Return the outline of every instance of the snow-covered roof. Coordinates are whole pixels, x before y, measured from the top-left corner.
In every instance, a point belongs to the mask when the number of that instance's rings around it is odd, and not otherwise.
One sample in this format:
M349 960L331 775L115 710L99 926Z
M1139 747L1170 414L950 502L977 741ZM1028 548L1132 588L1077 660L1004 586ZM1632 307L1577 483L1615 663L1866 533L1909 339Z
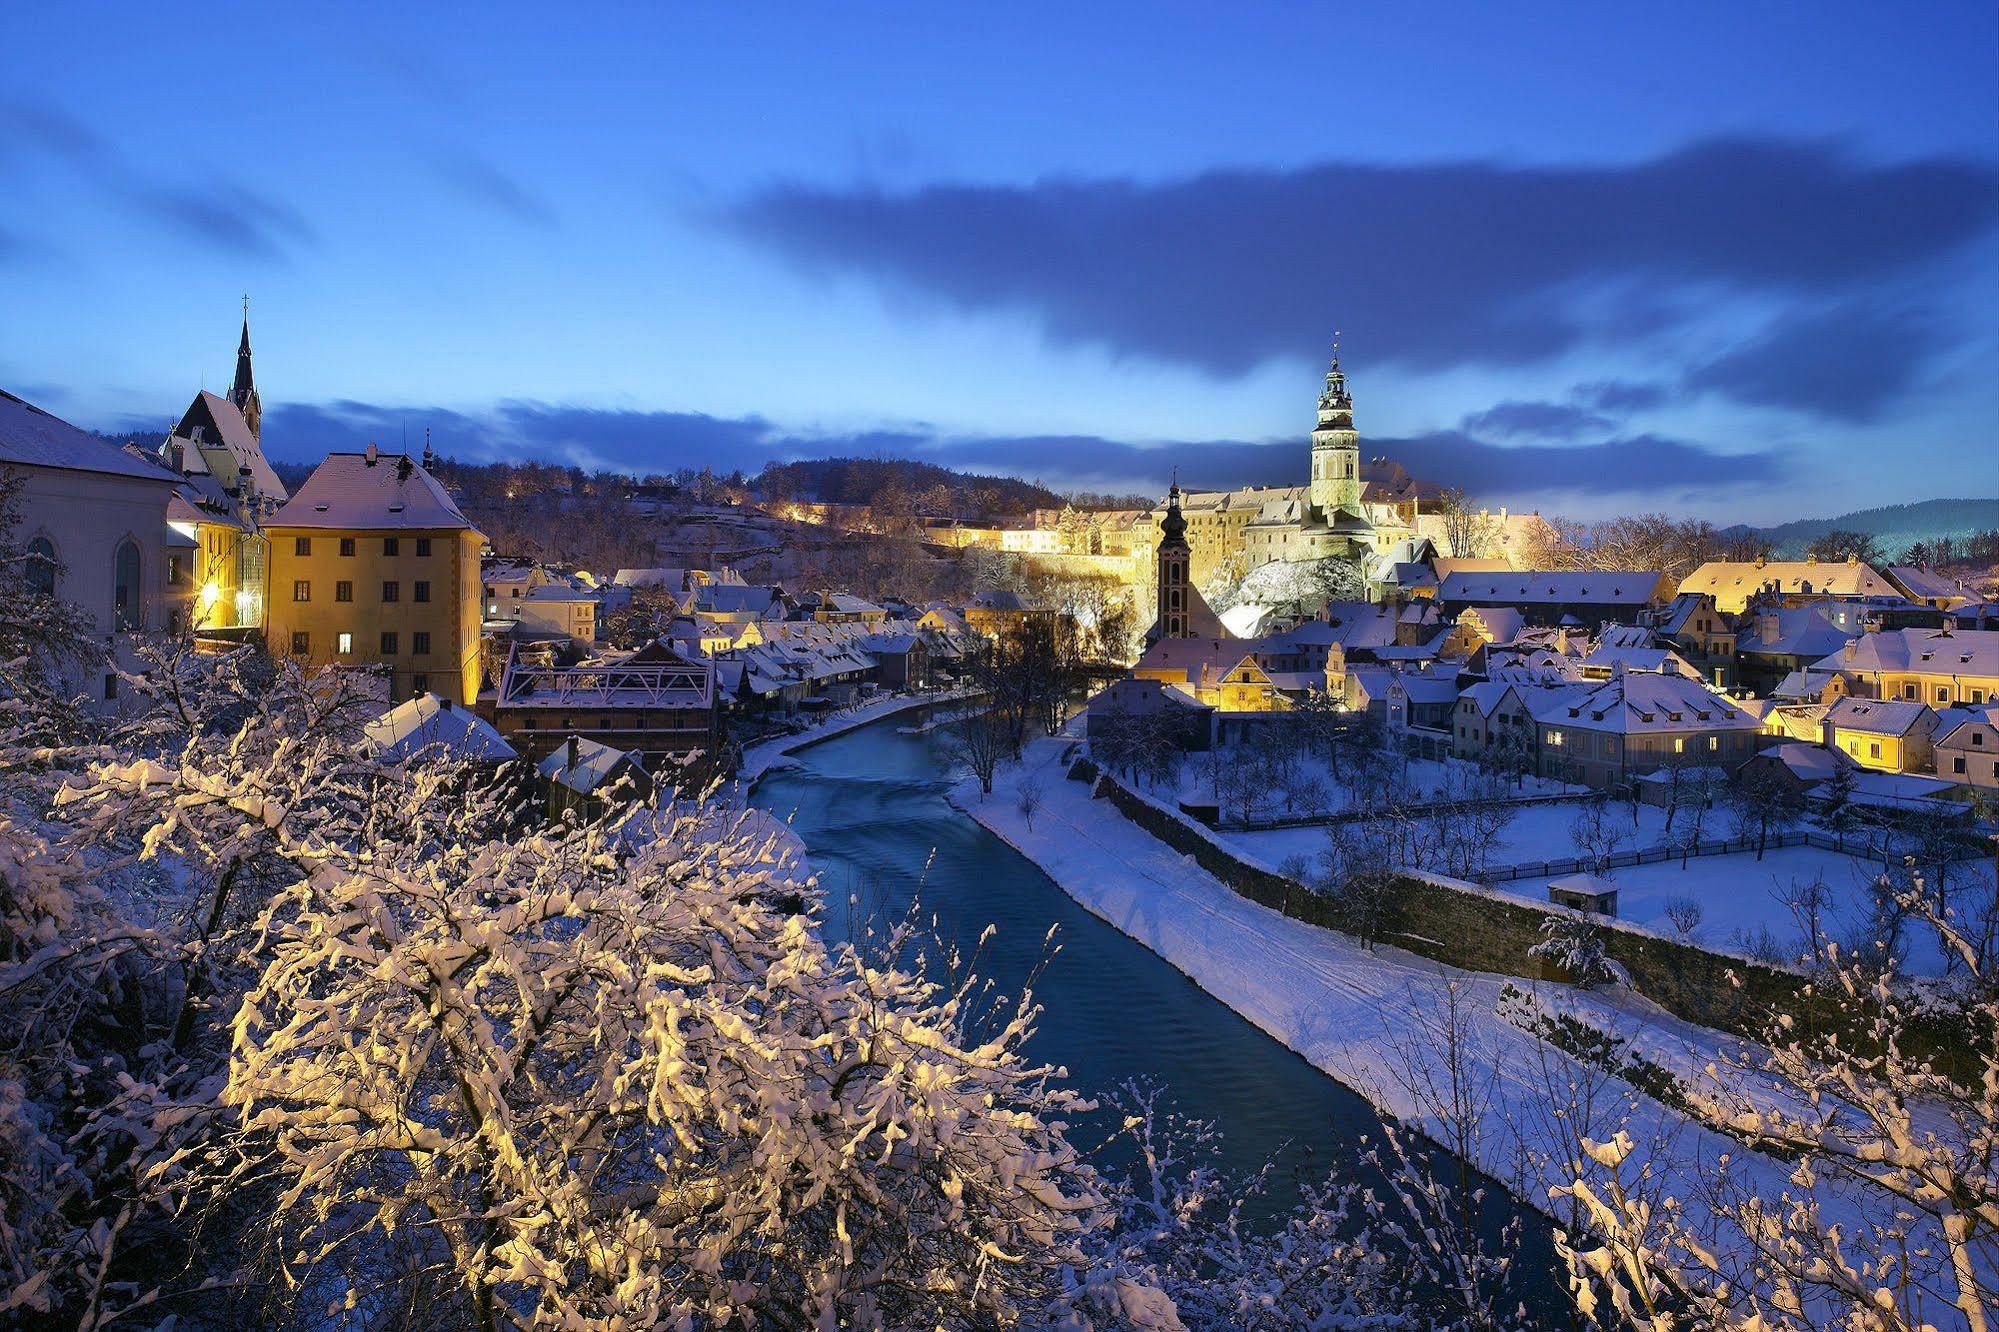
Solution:
M1585 730L1610 732L1624 735L1695 730L1759 730L1759 721L1695 680L1674 674L1620 672L1609 680L1579 689L1562 700L1536 712L1538 721Z
M1920 600L1940 600L1982 602L1985 598L1974 590L1964 585L1962 581L1934 571L1910 566L1892 566L1886 570L1887 576L1910 597Z
M1776 655L1816 657L1839 650L1852 634L1836 625L1816 606L1763 610L1741 626L1737 641L1739 653L1753 655Z
M1490 642L1502 646L1515 642L1527 627L1524 614L1513 607L1478 606L1468 608L1459 615L1460 622L1466 622Z
M550 582L530 588L524 600L538 602L595 602L599 599L593 591L564 582Z
M1760 751L1756 758L1781 764L1803 782L1812 783L1829 779L1840 769L1853 767L1852 761L1837 751L1818 745L1801 742L1785 742Z
M1999 728L1999 707L1951 707L1938 710L1938 724L1934 733L1936 745L1954 747L1969 744L1971 731L1981 728Z
M180 477L0 389L0 464L104 474L174 484Z
M637 751L624 751L586 738L570 737L536 767L542 776L582 795L588 795L617 775L624 764L629 763L644 771L643 755ZM568 761L573 748L577 759L573 765Z
M1680 591L1712 594L1724 608L1739 606L1749 598L1769 587L1786 594L1835 595L1896 595L1896 590L1874 567L1859 561L1711 561L1698 567L1681 582Z
M1605 876L1587 872L1580 872L1549 880L1548 885L1549 889L1582 894L1599 895L1618 892L1618 886L1615 881Z
M1866 699L1850 697L1839 698L1831 707L1826 718L1826 725L1836 729L1889 736L1903 736L1915 729L1928 716L1933 716L1927 705L1919 701Z
M1503 573L1451 572L1440 584L1436 597L1445 602L1502 605L1556 605L1567 604L1644 606L1653 600L1665 576L1657 571L1586 572L1582 571L1524 571Z
M225 397L203 389L175 428L175 437L167 443L180 442L183 469L191 472L212 474L214 469L205 451L221 448L232 461L227 468L226 482L233 483L238 469L247 468L258 492L280 501L287 497L287 489L275 472L237 405ZM214 426L219 439L193 439L181 433L200 424L204 419Z
M471 525L445 490L417 461L402 454L372 453L331 453L269 521L269 527L368 530L391 529L470 529Z
M1610 670L1621 667L1629 671L1679 674L1694 679L1700 679L1700 673L1677 653L1669 649L1608 645L1600 643L1579 661L1583 667Z
M450 758L502 762L517 758L517 753L494 726L468 709L426 692L395 706L362 729L375 757L386 763L398 763L434 746Z
M1999 630L1914 629L1883 630L1848 639L1842 649L1814 663L1817 669L1867 672L1880 671L1923 674L1999 676Z

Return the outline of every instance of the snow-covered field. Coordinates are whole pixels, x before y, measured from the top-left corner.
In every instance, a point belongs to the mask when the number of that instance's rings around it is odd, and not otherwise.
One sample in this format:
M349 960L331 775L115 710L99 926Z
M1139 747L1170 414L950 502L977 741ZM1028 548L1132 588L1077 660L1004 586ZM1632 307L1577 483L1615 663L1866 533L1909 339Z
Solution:
M1347 768L1336 774L1315 756L1300 756L1296 761L1300 770L1296 788L1313 793L1321 808L1313 811L1285 807L1280 795L1269 796L1255 812L1257 817L1344 810L1381 793L1379 780L1355 780ZM1440 797L1450 780L1482 776L1487 770L1465 760L1396 759L1389 765L1397 782L1405 777L1411 798L1421 801ZM1173 794L1174 799L1212 802L1215 798L1208 760L1197 759L1182 764ZM1506 787L1512 795L1542 795L1579 791L1583 788L1532 775ZM1166 791L1154 793L1165 799Z
M1872 885L1883 868L1878 860L1805 846L1769 850L1760 861L1753 852L1691 858L1683 869L1679 860L1615 868L1609 875L1619 886L1618 918L1675 935L1679 931L1666 912L1681 898L1697 906L1700 920L1689 936L1694 942L1738 952L1764 952L1792 960L1810 951L1806 931L1787 902L1797 899L1799 887L1821 878L1827 891L1819 932L1846 947L1876 936L1869 926L1873 903ZM1489 857L1494 866L1569 859L1578 854L1569 832L1580 806L1563 803L1520 807ZM1278 871L1296 856L1316 867L1327 842L1323 827L1248 832L1219 830L1217 839ZM1607 807L1613 823L1624 835L1619 852L1660 847L1668 842L1664 810L1642 805L1618 801ZM1952 868L1949 890L1975 900L1989 900L1994 877L1991 862L1970 861ZM1930 938L1908 951L1905 965L1914 974L1937 974L1943 963ZM1494 888L1539 903L1547 902L1547 876L1499 881ZM1731 834L1725 816L1711 812L1703 833L1718 840Z
M1449 1081L1443 1049L1449 998L1457 996L1471 1069L1491 1093L1481 1104L1472 1156L1530 1206L1550 1208L1547 1191L1578 1152L1572 1134L1606 1137L1621 1124L1692 1216L1699 1216L1704 1182L1722 1170L1773 1199L1781 1193L1789 1168L1701 1127L1614 1077L1581 1064L1505 1019L1500 1010L1501 993L1509 983L1534 989L1538 1000L1629 1040L1632 1049L1696 1086L1740 1041L1675 1019L1635 996L1544 986L1450 968L1388 947L1372 954L1344 935L1300 923L1245 899L1063 776L1059 741L1033 744L1026 765L1045 793L1030 828L1012 797L1018 772L1004 777L992 797L980 800L975 783L960 783L951 799L1031 859L1083 906L1163 957L1221 1001L1323 1070L1434 1137L1442 1134L1429 1094ZM1855 1214L1874 1205L1846 1194L1832 1205ZM1587 1106L1572 1103L1577 1086L1596 1089Z
M1572 858L1577 854L1569 833L1581 806L1574 802L1516 805L1514 816L1495 843L1488 862L1496 866ZM1276 868L1296 854L1314 860L1325 848L1327 834L1321 826L1258 831L1218 831L1217 837ZM1640 850L1662 845L1667 839L1664 810L1646 805L1637 806L1635 819L1630 801L1617 801L1607 806L1608 821L1623 835L1618 851ZM1704 834L1712 839L1727 836L1725 820L1711 811Z

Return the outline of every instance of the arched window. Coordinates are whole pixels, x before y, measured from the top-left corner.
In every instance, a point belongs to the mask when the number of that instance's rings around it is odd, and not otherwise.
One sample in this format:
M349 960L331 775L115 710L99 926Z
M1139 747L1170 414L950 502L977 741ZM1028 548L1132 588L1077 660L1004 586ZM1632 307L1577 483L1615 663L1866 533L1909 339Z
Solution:
M57 563L55 549L52 542L46 537L37 537L28 543L26 565L26 589L32 595L54 596L57 576Z
M141 628L141 562L139 550L135 542L128 538L118 546L114 558L114 627L122 632Z

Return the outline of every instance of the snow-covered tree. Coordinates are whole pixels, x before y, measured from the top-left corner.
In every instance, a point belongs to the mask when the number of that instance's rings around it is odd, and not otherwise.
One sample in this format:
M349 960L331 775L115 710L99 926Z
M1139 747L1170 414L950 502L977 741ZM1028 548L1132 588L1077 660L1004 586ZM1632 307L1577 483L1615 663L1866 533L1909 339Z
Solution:
M1810 1017L1774 1016L1763 1041L1714 1069L1691 1095L1697 1117L1751 1147L1795 1163L1781 1196L1757 1192L1724 1167L1711 1173L1700 1198L1661 1197L1652 1183L1657 1167L1622 1133L1588 1143L1572 1183L1556 1191L1579 1207L1580 1223L1559 1237L1581 1310L1596 1325L1642 1327L1655 1332L1714 1327L1772 1332L1832 1328L1866 1332L1957 1326L1984 1332L1999 1303L1999 983L1976 944L1927 892L1908 895L1908 910L1961 965L1943 988L1909 981L1870 961L1856 965L1831 948L1826 973L1810 994L1825 1010Z

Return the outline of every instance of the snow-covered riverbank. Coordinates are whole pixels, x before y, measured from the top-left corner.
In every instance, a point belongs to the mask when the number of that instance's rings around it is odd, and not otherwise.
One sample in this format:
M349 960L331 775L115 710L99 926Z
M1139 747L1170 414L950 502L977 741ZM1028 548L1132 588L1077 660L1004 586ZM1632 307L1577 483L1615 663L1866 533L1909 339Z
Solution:
M991 797L980 799L975 781L959 783L951 801L1023 853L1084 907L1162 957L1236 1012L1387 1112L1442 1142L1457 1136L1437 1112L1454 1072L1446 1051L1453 998L1459 1014L1460 1074L1476 1083L1468 1154L1479 1168L1507 1185L1522 1201L1555 1215L1548 1188L1569 1181L1581 1136L1604 1140L1622 1127L1693 1218L1704 1214L1708 1186L1722 1174L1772 1200L1781 1194L1790 1168L1702 1127L1604 1070L1585 1065L1507 1019L1500 1009L1508 985L1530 991L1550 1011L1568 1012L1630 1041L1630 1050L1698 1086L1707 1067L1741 1044L1732 1037L1674 1019L1635 996L1604 994L1460 971L1388 947L1372 953L1350 938L1285 917L1242 897L1063 776L1062 741L1037 741L1030 748L1024 770L1003 775ZM1015 787L1024 776L1039 784L1040 800L1031 821L1020 810ZM1858 1216L1862 1199L1825 1198L1829 1206Z

